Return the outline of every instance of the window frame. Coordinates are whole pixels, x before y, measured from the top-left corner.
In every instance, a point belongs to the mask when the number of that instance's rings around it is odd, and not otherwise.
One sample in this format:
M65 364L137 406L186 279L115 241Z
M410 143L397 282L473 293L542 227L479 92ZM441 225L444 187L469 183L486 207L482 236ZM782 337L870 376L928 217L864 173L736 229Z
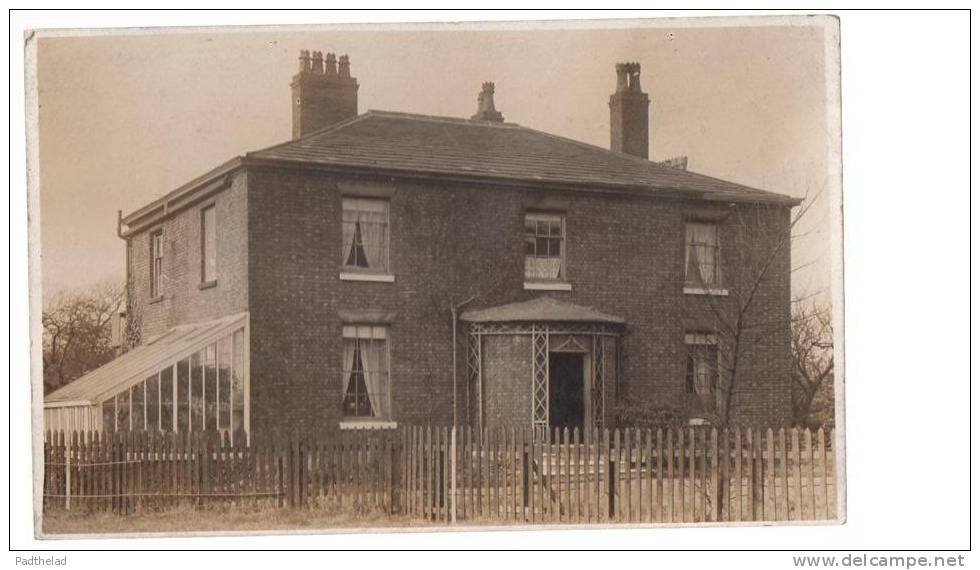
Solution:
M524 211L522 230L522 236L525 246L522 258L524 264L523 277L526 289L563 290L570 290L568 283L567 260L567 215L564 211L532 210ZM558 237L560 253L557 257L559 261L559 272L557 278L547 279L528 276L527 265L528 254L526 249L529 237L535 240L535 253L532 257L536 259L552 259L556 256L542 256L537 253L537 239L554 239L550 233L544 235L539 233L537 222L545 222L550 223L555 221L559 223L560 233ZM533 219L535 223L535 230L533 234L527 231L529 219Z
M722 288L724 280L723 278L721 256L722 250L721 227L718 221L697 219L690 219L685 221L684 228L684 279L685 287L713 290ZM705 248L713 248L713 266L715 278L713 283L703 282L699 279L693 279L688 273L690 266L690 253L692 246L699 246ZM705 226L714 229L715 245L691 241L688 237L690 226ZM702 266L707 265L702 262Z
M713 332L695 331L685 332L684 342L685 346L685 394L689 396L693 396L697 395L696 389L697 381L696 375L697 373L696 367L694 371L695 377L692 384L688 385L687 370L687 365L694 354L695 348L706 346L713 347L715 352L714 377L710 383L710 397L716 398L718 393L718 384L720 383L722 370L722 356L718 340L718 335Z
M200 268L200 284L201 288L205 288L215 285L218 279L218 267L217 244L218 240L217 223L217 215L216 204L213 202L200 208L200 255L201 259ZM212 275L208 275L208 235L209 227L214 237L212 244L213 251L211 252L214 262ZM210 227L206 222L209 212L212 216Z
M359 281L394 282L391 260L391 198L382 197L347 195L341 195L341 245L340 280ZM344 244L343 233L343 227L346 223L344 214L349 211L358 212L365 212L370 210L346 207L351 202L375 202L384 205L384 238L383 242L384 258L381 268L364 267L353 265L348 265L343 253Z
M392 410L391 337L389 324L346 323L342 325L341 338L342 344L340 369L341 383L340 405L341 429L347 429L354 427L392 427L396 425L392 418ZM347 382L346 375L350 372L344 369L343 354L343 348L348 340L360 341L365 340L373 342L383 341L385 362L384 383L386 405L388 412L387 417L378 415L362 416L352 416L346 415L344 406L347 396L344 386ZM364 359L362 354L362 368Z
M150 272L150 297L151 301L163 299L163 272L164 250L165 246L164 241L164 231L162 227L150 231L149 238L150 262L149 266ZM156 254L159 248L159 255ZM159 268L157 263L159 260Z

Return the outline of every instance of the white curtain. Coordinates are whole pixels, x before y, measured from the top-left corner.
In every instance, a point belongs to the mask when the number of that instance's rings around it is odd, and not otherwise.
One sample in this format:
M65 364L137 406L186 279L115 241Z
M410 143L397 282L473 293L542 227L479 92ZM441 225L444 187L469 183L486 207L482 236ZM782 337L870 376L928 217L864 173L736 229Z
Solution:
M701 354L695 358L694 384L695 392L701 396L709 396L711 393L711 378L714 370L707 360L707 355Z
M714 253L718 244L717 227L713 224L701 224L689 223L686 227L686 243L685 256L686 278L688 282L711 285L716 283L716 271Z
M367 348L361 353L365 363L365 382L375 417L388 418L388 399L385 384L385 373L387 369L386 356L386 346L384 341L373 340L362 342L362 347Z
M348 220L346 213L342 225L342 255L341 264L345 266L350 258L351 251L353 247L355 235L355 226L356 222Z
M354 339L347 339L345 338L343 342L343 386L342 397L346 398L352 377L351 371L353 366L357 341Z
M561 266L561 259L557 257L552 258L550 257L546 258L526 256L525 261L525 274L528 279L551 280L555 280L559 278Z
M367 258L368 266L372 269L386 271L387 245L386 233L387 225L387 215L382 212L359 212L359 224L364 252Z

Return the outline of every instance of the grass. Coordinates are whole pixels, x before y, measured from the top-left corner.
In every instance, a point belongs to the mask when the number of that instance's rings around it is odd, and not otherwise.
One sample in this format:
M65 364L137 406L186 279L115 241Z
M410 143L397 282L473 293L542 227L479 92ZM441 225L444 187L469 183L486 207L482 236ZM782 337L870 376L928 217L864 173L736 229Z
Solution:
M164 510L139 512L128 516L122 516L107 512L90 513L84 510L65 511L60 509L45 512L42 523L43 533L48 535L200 532L302 530L321 530L355 528L413 527L429 524L417 519L396 515L388 515L381 511L356 512L350 509L322 508L295 509L264 507L228 507L216 506L207 508L177 507Z

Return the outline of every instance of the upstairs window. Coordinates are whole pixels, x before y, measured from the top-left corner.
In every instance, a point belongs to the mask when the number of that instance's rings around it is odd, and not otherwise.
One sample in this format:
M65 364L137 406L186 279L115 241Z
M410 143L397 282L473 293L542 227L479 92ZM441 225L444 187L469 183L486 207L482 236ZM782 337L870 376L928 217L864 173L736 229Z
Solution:
M156 298L162 296L163 260L163 230L157 230L150 235L150 254L151 259L150 268L150 298Z
M719 373L719 354L716 335L703 333L689 333L684 336L687 350L687 362L685 384L685 391L689 394L695 394L707 399L713 396L717 389Z
M685 284L692 287L705 288L717 287L721 285L720 262L720 245L718 228L717 224L689 222L686 226L685 271Z
M214 282L217 278L216 257L216 243L217 239L216 228L216 219L215 208L213 205L202 209L201 214L201 282L206 283Z
M379 199L343 198L342 229L342 249L341 262L344 271L352 271L382 273L389 273L389 201Z
M389 369L387 328L382 326L351 326L343 326L343 392L342 408L344 417L350 419L389 419L390 378Z
M525 280L530 281L557 281L565 279L564 256L564 239L565 235L564 226L564 215L531 213L525 215Z

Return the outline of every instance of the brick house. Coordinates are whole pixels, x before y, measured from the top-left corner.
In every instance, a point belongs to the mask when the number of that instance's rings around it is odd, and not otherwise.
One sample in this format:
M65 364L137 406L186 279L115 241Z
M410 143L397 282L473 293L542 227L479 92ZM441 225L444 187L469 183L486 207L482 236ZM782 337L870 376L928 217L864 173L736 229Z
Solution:
M293 140L235 158L120 219L120 235L127 243L130 330L135 346L121 357L45 398L47 428L291 430L317 431L423 423L476 425L605 426L662 418L712 419L727 397L731 321L759 323L743 332L751 341L737 351L737 381L730 393L732 422L779 425L790 419L790 214L798 200L686 171L686 160L659 164L648 160L648 97L641 89L639 64L616 65L617 85L610 99L611 151L507 122L495 107L493 83L484 83L476 114L467 119L375 111L357 114L358 86L348 58L303 51L293 84ZM762 259L766 275L752 271Z

